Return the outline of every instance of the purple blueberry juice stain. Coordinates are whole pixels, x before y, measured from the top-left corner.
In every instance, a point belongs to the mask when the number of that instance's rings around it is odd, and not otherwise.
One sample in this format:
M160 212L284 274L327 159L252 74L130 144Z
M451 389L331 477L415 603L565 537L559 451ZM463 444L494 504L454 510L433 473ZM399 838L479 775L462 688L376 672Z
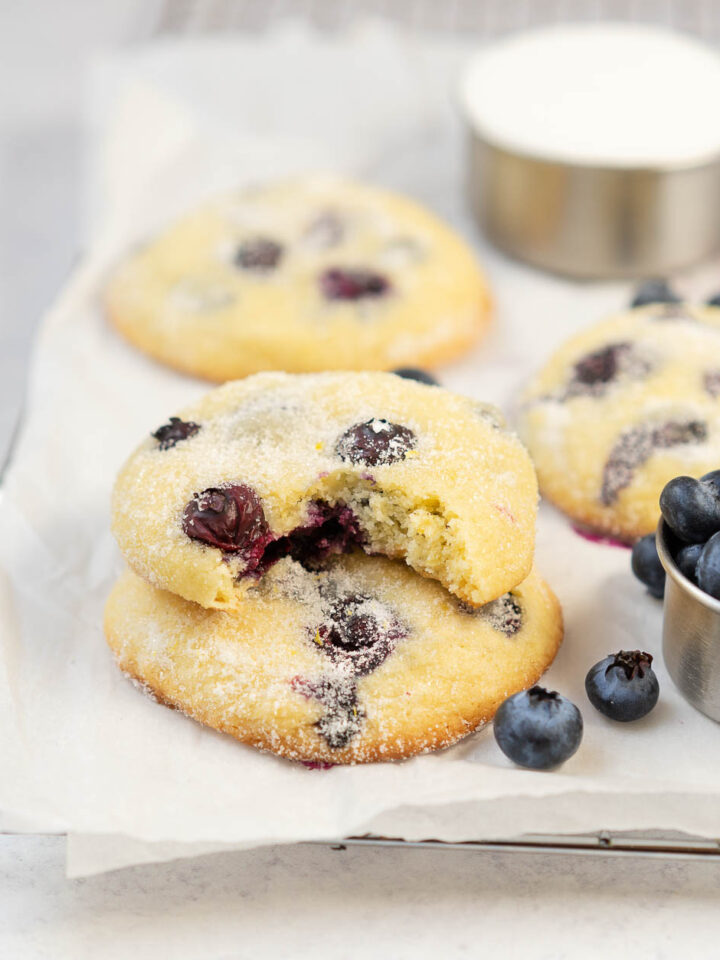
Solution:
M610 506L615 502L620 492L632 482L636 470L646 462L656 450L669 449L679 446L703 442L707 437L707 426L704 422L696 420L677 420L657 425L643 424L628 429L621 433L610 453L603 472L600 500L604 506Z
M191 421L184 421L177 417L170 417L169 422L164 424L152 433L152 437L158 441L158 449L163 450L167 450L172 448L178 443L196 434L200 429L201 426Z
M344 432L336 442L335 452L342 460L357 464L372 466L384 465L403 460L409 451L415 448L417 440L415 434L410 428L378 418L374 418L363 423L356 424Z
M575 533L584 539L594 543L626 549L631 549L631 544L584 527L578 524L573 524L572 528Z
M391 285L388 279L382 274L369 270L332 267L324 271L319 278L320 289L325 298L329 300L354 301L364 299L381 297L390 292Z
M361 546L365 539L353 510L341 503L331 505L321 501L316 501L310 504L306 522L286 535L275 539L266 546L261 561L253 570L255 575L260 575L276 562L284 557L289 556L307 569L315 569L331 556L348 552L356 546Z

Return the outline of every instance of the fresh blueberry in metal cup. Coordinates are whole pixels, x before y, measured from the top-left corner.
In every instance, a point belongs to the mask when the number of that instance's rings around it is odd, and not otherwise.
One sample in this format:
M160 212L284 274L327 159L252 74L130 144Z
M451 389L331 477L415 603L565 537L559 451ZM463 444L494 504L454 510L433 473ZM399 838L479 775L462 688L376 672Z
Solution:
M704 547L702 543L682 545L676 552L674 557L676 564L683 575L693 583L697 583L697 577L696 572L699 559Z
M631 557L631 567L634 574L647 588L648 592L657 599L662 599L664 594L666 575L659 558L656 545L655 533L640 538L633 546Z
M589 700L596 709L610 719L621 722L630 722L641 718L649 713L657 703L659 695L659 684L651 665L654 658L649 654L635 649L635 651L622 651L608 656L594 665L586 675L585 686Z
M709 478L700 480L687 476L676 477L665 486L660 497L660 507L664 518L671 530L682 540L688 543L703 542L720 530L720 490L714 474L705 475Z
M681 299L670 287L666 280L658 278L654 278L646 281L638 288L631 303L631 307L634 308L656 303L680 303Z
M696 566L696 577L698 586L706 593L716 599L720 599L720 533L715 533L704 545Z
M528 690L515 694L503 702L496 714L494 724L495 738L503 753L518 765L534 769L550 769L563 763L576 752L582 739L583 725L581 713L573 703L556 692L547 690L539 686L534 686Z

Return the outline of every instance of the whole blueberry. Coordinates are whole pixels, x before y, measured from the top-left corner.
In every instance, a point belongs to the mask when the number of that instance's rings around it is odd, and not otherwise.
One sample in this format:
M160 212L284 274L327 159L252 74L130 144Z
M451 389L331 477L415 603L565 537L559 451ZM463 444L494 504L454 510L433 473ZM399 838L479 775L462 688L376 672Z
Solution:
M702 482L710 486L716 497L720 500L720 470L714 470L704 475L700 478Z
M608 656L593 666L586 676L585 687L589 700L596 709L609 718L621 722L629 722L639 719L649 713L656 704L659 696L659 685L655 674L651 666L653 658L650 654L638 650L634 651L622 651Z
M576 752L582 739L583 723L581 713L574 704L554 691L548 691L541 687L536 686L516 694L504 701L497 712L494 723L495 738L503 753L518 765L535 769L548 769L563 763Z
M720 307L720 293L718 293L713 296L707 300L707 305L716 307Z
M662 279L656 278L644 282L637 290L631 304L633 308L655 303L680 303L682 299L673 292L666 281Z
M715 533L704 545L696 566L697 585L705 592L716 599L720 599L720 533Z
M670 527L682 540L691 543L704 541L720 529L720 500L715 482L711 480L699 480L685 475L672 479L664 488L660 497L660 506L663 516Z
M429 385L439 385L439 381L431 374L423 369L407 367L394 369L392 372L401 378L413 380Z
M678 567L684 576L693 582L696 582L696 570L698 561L704 547L702 543L684 545L680 548L675 557L676 563Z
M658 555L655 538L655 534L649 534L636 541L632 549L631 560L631 569L634 574L647 588L650 594L659 599L663 599L666 575Z

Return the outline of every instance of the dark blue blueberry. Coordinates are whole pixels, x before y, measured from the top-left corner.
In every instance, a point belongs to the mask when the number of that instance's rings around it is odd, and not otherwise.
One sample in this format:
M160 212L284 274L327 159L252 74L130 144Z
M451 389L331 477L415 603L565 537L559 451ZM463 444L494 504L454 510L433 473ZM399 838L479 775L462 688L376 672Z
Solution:
M690 543L703 542L720 529L720 501L717 484L714 479L700 480L686 476L673 478L664 488L660 497L660 507L664 518L673 532L684 541Z
M395 368L392 372L401 378L413 380L429 385L439 385L439 381L430 373L422 369L406 367L408 368Z
M685 577L695 583L696 581L696 569L699 558L704 546L702 543L696 543L683 546L677 553L675 558L677 566Z
M342 434L336 444L335 451L340 458L353 463L374 466L388 464L404 459L407 452L416 445L416 437L412 430L404 426L392 423L384 419L375 418L366 422L354 425Z
M659 558L656 546L655 533L646 535L637 541L632 548L631 561L631 567L634 574L647 588L651 595L659 599L663 599L666 575Z
M537 686L506 699L497 712L494 723L495 738L502 751L516 764L535 769L548 769L559 765L571 757L577 750L582 739L583 723L581 713L574 704L557 693L548 691Z
M621 651L614 655L610 655L593 666L586 676L585 687L589 700L596 709L609 718L621 722L627 722L639 719L650 712L656 704L659 696L659 685L655 674L651 666L653 658L648 653L637 651Z
M673 292L666 281L662 279L652 279L643 283L637 290L631 304L633 308L655 303L680 303L682 299Z
M697 584L703 591L716 599L720 599L720 533L715 533L704 546L697 563L696 570Z
M707 300L707 305L716 307L720 307L720 293L713 296Z
M170 417L169 423L163 425L151 434L158 442L159 449L166 450L174 447L177 443L190 437L197 433L200 429L199 425L190 421L186 422L176 417Z
M268 238L258 237L242 244L238 249L235 255L235 263L239 268L260 272L268 272L273 270L278 266L283 255L283 247L278 243Z
M320 276L320 287L326 298L332 300L349 300L353 301L366 298L374 298L386 294L390 288L390 284L387 278L381 274L369 270L334 268L329 268Z
M720 470L714 470L702 476L701 481L709 485L712 489L716 496L720 499Z

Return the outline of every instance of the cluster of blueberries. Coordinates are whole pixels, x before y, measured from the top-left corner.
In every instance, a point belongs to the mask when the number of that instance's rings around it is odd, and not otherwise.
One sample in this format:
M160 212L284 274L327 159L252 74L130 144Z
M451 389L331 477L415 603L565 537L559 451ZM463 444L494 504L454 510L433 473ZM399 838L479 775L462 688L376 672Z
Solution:
M660 499L661 512L669 530L668 545L679 569L684 576L713 598L720 599L720 470L715 470L698 479L687 476L674 477L663 489ZM631 563L633 572L645 585L651 594L659 599L663 597L665 585L665 572L658 556L655 534L649 534L636 542L633 548Z

